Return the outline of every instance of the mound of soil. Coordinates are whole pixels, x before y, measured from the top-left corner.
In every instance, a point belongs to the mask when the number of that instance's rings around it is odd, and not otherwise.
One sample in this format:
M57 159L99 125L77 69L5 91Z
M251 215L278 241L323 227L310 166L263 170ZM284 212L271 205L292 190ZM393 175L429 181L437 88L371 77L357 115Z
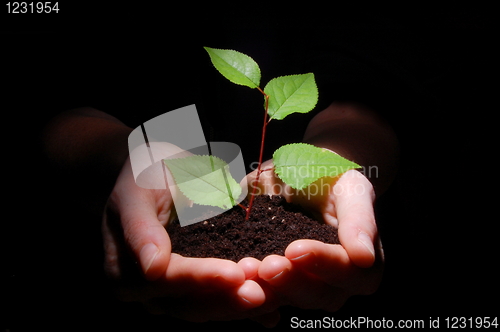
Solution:
M339 244L337 231L334 227L319 222L311 218L299 207L289 203L281 196L272 196L262 195L255 198L251 215L248 221L245 220L245 211L238 206L219 215L198 223L182 227L177 220L170 224L167 229L172 243L172 251L186 257L196 257L200 258L213 257L231 260L236 262L245 257L254 257L260 260L269 255L274 254L283 255L287 246L292 242L299 239L311 239L333 244Z

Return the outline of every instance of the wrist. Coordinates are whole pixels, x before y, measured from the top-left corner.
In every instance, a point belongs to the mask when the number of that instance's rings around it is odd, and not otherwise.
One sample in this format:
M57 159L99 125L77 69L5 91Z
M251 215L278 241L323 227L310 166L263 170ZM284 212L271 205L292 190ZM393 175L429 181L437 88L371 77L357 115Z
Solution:
M70 191L74 193L71 197L66 197L63 193L61 198L74 200L86 207L101 210L128 156L128 135L132 130L115 118L105 113L89 108L81 108L62 113L56 117L44 128L43 139L44 152L48 162L49 172L53 173L52 184L58 188L61 193Z
M322 111L311 120L304 135L304 142L328 149L362 166L359 171L371 181L378 196L386 191L397 173L399 146L397 138L391 127L374 112L360 105L353 103L332 103L329 107Z

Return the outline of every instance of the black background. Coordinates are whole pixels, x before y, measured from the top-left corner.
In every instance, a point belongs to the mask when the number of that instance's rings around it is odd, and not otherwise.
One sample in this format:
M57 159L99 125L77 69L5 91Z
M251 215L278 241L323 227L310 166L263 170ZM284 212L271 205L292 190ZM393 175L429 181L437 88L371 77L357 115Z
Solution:
M235 142L243 148L246 163L256 160L260 128L262 100L258 93L226 82L212 67L202 46L235 49L252 56L262 68L262 85L277 75L295 74L324 65L317 57L334 55L343 65L334 65L320 77L320 107L334 100L353 100L368 103L386 117L399 135L402 150L399 174L390 190L377 203L378 220L386 255L386 269L382 286L373 296L352 298L337 314L284 308L279 328L287 329L293 316L305 319L328 317L343 318L364 316L391 319L425 319L452 316L498 316L496 217L496 122L494 44L496 40L489 8L454 7L444 8L348 9L307 4L289 11L249 4L246 9L214 4L189 9L167 6L107 6L74 3L60 6L60 14L2 14L2 32L0 36L0 65L3 154L4 215L2 219L2 303L0 327L21 332L44 328L55 330L160 331L177 322L169 318L148 316L135 305L113 301L101 273L99 221L74 204L75 192L59 191L57 175L43 162L39 136L44 124L58 112L80 106L92 106L120 118L131 127L167 111L196 102L209 139ZM308 116L270 125L267 153L286 142L299 140ZM199 326L229 328L254 325L246 322L209 323ZM329 72L339 74L330 81Z

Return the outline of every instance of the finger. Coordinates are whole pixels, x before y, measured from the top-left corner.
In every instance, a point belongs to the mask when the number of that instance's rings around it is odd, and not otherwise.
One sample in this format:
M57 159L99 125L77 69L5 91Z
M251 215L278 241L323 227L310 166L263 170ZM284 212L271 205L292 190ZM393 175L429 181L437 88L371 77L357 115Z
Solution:
M273 286L280 286L286 282L287 276L292 268L291 262L285 257L277 255L271 255L264 258L258 272L260 278L268 282Z
M158 214L165 210L170 210L169 203L168 190L148 190L138 187L133 180L131 168L126 166L116 182L122 184L116 187L111 196L111 201L115 202L123 231L124 239L136 258L146 279L151 280L155 280L165 273L167 267L169 262L171 247L170 240L164 227L158 218ZM162 204L168 207L164 209L161 209Z
M310 274L314 275L337 290L336 297L331 303L324 308L326 310L334 311L341 307L350 295L369 295L376 291L381 281L383 266L381 259L379 264L375 264L372 268L368 269L358 267L351 262L350 258L344 248L340 245L333 245L311 240L298 240L289 245L285 253L286 257L290 259L294 267L296 267Z
M199 280L193 283L193 279L187 283L176 278L175 280L170 279L164 284L172 289L168 296L165 296L166 292L156 292L156 298L145 301L145 305L150 312L160 314L167 314L190 321L201 322L209 320L219 320L240 319L258 316L269 313L258 308L266 301L266 297L265 293L258 283L252 280L245 280L241 285L231 288L229 283L223 286L220 280L213 279L202 282ZM206 263L213 265L214 261ZM206 266L201 266L201 268L206 270ZM218 284L216 288L212 286Z
M223 320L240 319L257 316L252 310L265 301L264 293L260 287L255 281L247 280L240 287L224 289L203 289L189 292L177 297L157 297L143 302L150 313L158 314L168 314L175 317L190 321L199 322L204 322L210 320Z
M122 301L139 301L152 298L161 297L181 297L187 294L196 293L202 293L209 290L220 291L240 287L245 281L245 274L241 267L234 262L227 260L212 258L189 258L173 253L170 258L169 264L167 269L163 276L154 281L139 280L133 283L123 284L118 290L118 295Z
M314 275L323 281L332 286L346 290L349 294L372 294L377 289L382 277L383 265L382 249L377 250L380 254L375 264L369 269L361 268L353 264L345 249L340 245L333 245L311 240L298 240L289 245L285 253L286 257L291 261L294 266Z
M346 250L353 263L360 267L366 268L372 266L375 260L374 242L377 235L377 230L373 208L374 196L373 186L362 174L353 170L345 173L337 182L333 190L333 202L335 206L336 216L338 223L339 240Z
M114 219L114 214L106 205L105 211L103 215L102 226L103 241L104 249L104 270L107 276L113 279L118 280L122 276L123 270L122 262L120 262L120 252L124 250L121 245L118 233L122 234L121 230L117 230L112 226L116 226L116 221L114 224L112 221Z
M238 288L236 293L239 304L242 308L246 310L254 308L260 306L265 302L266 298L265 293L259 285L255 281L251 280L246 280L243 285Z
M264 292L265 296L265 303L253 310L251 314L253 314L255 318L254 320L267 327L273 327L279 320L279 313L277 309L280 305L280 301L278 297L268 284L259 277L259 269L262 262L254 258L248 257L239 261L238 264L245 272L245 276L247 280L250 279L257 282ZM273 271L266 272L273 274ZM275 267L275 269L280 269L279 267Z
M349 283L351 278L359 269L351 261L345 249L340 245L333 245L313 240L297 240L290 244L285 251L285 256L291 261L293 265L307 272L316 276L323 281L333 286L340 287L344 287Z
M275 255L271 255L264 259L259 270L259 276L273 288L281 297L284 304L291 305L306 309L333 308L332 302L335 302L344 304L345 300L342 290L332 287L311 274L307 274L293 266L291 262L285 257Z
M260 181L256 182L258 171L257 169L249 173L246 177L246 181L248 185L248 194L263 195L263 194L274 195L279 195L284 194L282 189L283 183L275 174L273 171L263 171L259 176L259 180ZM261 170L272 169L274 166L271 159L266 161L261 164Z
M168 295L182 293L195 287L202 289L214 287L219 288L232 288L237 287L243 284L245 280L245 274L243 270L237 263L228 260L213 258L192 258L186 257L176 254L172 254L168 268L165 275L165 284L170 288L169 292L163 295Z
M238 264L243 270L245 274L245 279L253 279L258 276L258 269L261 263L258 259L251 257L247 257L242 259L238 262Z
M122 217L122 224L125 240L135 255L141 268L143 273L147 280L156 280L164 273L169 263L170 251L171 246L169 237L165 229L158 219L152 207L148 207L144 201L145 205L135 204L129 204Z

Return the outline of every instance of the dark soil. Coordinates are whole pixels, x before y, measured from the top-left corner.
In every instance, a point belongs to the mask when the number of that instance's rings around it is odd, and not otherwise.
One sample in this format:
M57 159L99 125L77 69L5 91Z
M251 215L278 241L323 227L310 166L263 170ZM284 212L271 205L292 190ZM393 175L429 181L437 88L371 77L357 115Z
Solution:
M254 257L260 260L269 255L274 254L283 255L287 246L292 242L299 239L311 239L333 244L339 244L337 231L334 227L319 222L306 215L298 206L287 203L283 197L262 195L255 198L250 220L245 221L245 211L238 206L219 215L201 222L183 227L181 227L176 219L167 229L172 243L172 251L187 257L197 257L201 258L210 257L228 259L236 262L245 257Z

